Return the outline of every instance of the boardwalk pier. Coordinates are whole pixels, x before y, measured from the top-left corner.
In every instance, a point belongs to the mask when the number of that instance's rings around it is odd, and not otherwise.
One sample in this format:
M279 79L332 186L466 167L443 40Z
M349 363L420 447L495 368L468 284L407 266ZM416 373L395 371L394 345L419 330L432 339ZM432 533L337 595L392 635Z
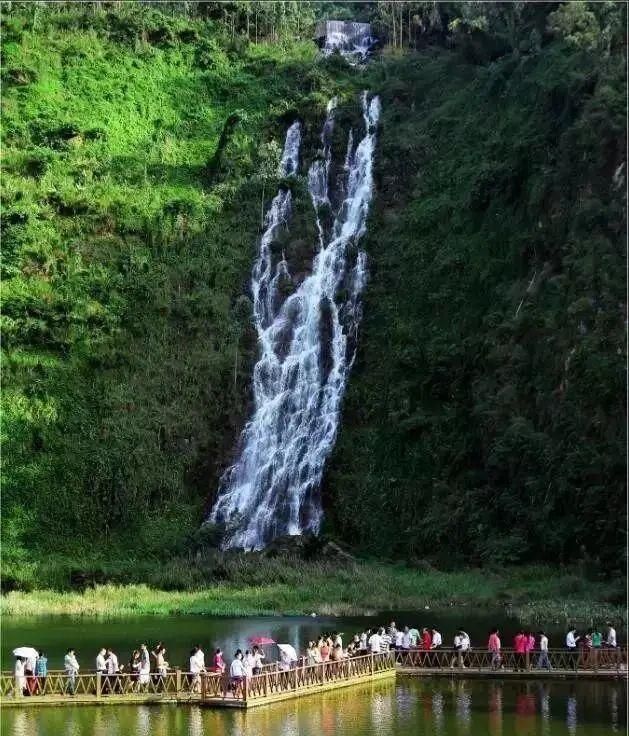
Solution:
M378 654L370 654L341 661L299 666L285 671L279 670L275 664L265 666L260 674L247 678L239 688L230 687L229 675L209 673L196 676L179 670L164 675L152 674L148 683L140 684L137 675L121 674L109 676L94 673L77 675L73 680L63 672L52 672L40 683L37 692L29 697L16 691L13 673L1 673L0 678L0 695L3 707L19 707L41 705L118 703L191 703L215 707L246 708L367 682L396 677L395 656L393 652Z
M493 667L491 652L479 650L455 653L448 649L426 651L415 649L363 655L342 660L311 665L301 664L288 670L280 670L277 664L266 665L260 674L247 678L237 689L232 686L228 675L213 673L197 675L176 670L165 675L151 674L149 681L141 684L137 675L119 674L108 676L95 673L79 674L74 679L62 672L49 672L46 678L38 678L33 695L25 696L16 689L14 673L1 673L0 678L0 695L2 707L29 707L40 705L192 703L204 706L242 709L397 676L471 678L574 679L615 679L627 677L627 649L594 649L584 653L549 649L550 670L536 667L539 653L533 652L522 658L510 649L502 649L501 667Z

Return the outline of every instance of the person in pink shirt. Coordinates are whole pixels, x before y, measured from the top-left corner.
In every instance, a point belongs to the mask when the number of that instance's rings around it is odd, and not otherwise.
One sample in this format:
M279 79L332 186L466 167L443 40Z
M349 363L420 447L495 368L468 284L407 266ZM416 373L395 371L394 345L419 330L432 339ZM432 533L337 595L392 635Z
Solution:
M491 665L492 669L498 669L501 665L501 656L500 652L501 646L501 642L499 636L499 631L497 627L491 630L488 642L488 649L491 654Z
M526 652L532 652L535 648L535 637L530 631L526 631Z
M528 642L528 638L521 629L516 635L514 640L515 660L515 667L516 671L524 671L526 663L526 654Z
M214 672L222 674L225 670L226 665L223 659L221 648L217 648L215 652L213 659L213 664L212 668Z

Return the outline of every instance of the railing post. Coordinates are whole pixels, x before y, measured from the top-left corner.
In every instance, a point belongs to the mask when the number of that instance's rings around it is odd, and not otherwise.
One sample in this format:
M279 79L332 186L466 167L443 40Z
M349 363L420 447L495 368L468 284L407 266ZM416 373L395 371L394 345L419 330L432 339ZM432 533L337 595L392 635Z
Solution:
M268 693L268 672L265 672L264 675L264 691L265 697Z
M596 673L598 673L599 665L598 649L593 647L592 652L593 653L594 671Z
M96 673L96 696L97 698L101 697L102 689L102 675L100 671Z
M370 656L370 673L373 677L374 671L374 653L372 652Z
M249 677L245 676L243 684L243 699L246 704L246 702L248 697L249 683Z
M201 679L201 700L205 700L206 699L207 687L207 679L205 673L201 673L200 675Z
M525 653L525 667L528 672L530 668L530 651L527 650Z
M293 671L294 674L293 679L294 690L297 690L298 684L298 678L297 676L298 672L297 667L295 667Z
M182 684L181 675L181 669L176 667L175 672L175 687L176 695L179 695L181 691L181 682Z

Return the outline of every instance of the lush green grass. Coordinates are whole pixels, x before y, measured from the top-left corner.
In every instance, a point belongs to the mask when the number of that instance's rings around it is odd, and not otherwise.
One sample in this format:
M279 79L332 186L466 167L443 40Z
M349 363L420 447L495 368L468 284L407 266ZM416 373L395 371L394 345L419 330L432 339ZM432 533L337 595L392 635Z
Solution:
M614 617L623 618L621 607L612 603L621 599L622 593L609 584L587 582L570 573L560 574L550 567L538 566L506 570L465 570L446 572L430 569L420 570L365 561L348 562L335 560L309 561L290 556L268 558L255 555L214 555L210 557L159 563L139 559L102 565L99 573L117 582L91 585L82 592L37 589L30 592L14 591L2 597L2 610L6 615L57 614L95 615L112 617L139 614L185 614L200 613L218 615L290 614L361 614L386 610L401 610L458 605L496 606L508 604L520 608L528 620L552 616L553 620ZM83 581L91 583L98 579L94 560L90 560L92 575L87 574ZM36 576L44 587L51 568L38 571ZM57 560L56 583L60 582L60 560Z

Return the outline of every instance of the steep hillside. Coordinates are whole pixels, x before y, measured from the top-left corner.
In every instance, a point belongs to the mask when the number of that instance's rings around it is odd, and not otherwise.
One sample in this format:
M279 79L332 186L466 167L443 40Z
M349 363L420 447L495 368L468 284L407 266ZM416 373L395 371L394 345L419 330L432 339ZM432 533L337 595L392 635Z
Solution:
M349 104L364 87L382 95L376 190L365 245L371 264L357 359L349 382L338 443L324 480L325 534L349 542L358 553L393 560L427 559L441 567L541 561L564 564L597 576L611 576L623 567L625 516L625 84L624 10L613 4L521 4L413 3L402 18L395 3L275 3L204 3L190 19L172 2L160 8L127 4L33 6L23 2L3 5L3 514L4 585L8 586L73 585L88 566L124 560L120 582L139 581L172 563L169 585L180 585L180 569L196 568L189 584L238 575L211 558L212 535L197 532L249 411L251 368L256 349L247 284L264 207L277 188L280 146L287 127L298 115L305 125L304 155L313 158L328 98L339 95L338 154L357 109ZM387 48L365 69L351 68L337 55L323 61L310 40L315 18L357 12L380 32ZM317 237L303 177L295 186L294 234L284 245L295 256ZM97 580L115 579L107 567Z
M570 564L580 558L598 573L623 567L625 452L625 165L624 72L618 61L556 42L519 59L508 55L490 64L472 64L449 51L435 50L386 62L372 72L382 86L383 110L378 196L366 245L372 264L359 355L346 401L342 429L327 483L330 528L374 554L428 557L442 564L505 562L542 559Z

